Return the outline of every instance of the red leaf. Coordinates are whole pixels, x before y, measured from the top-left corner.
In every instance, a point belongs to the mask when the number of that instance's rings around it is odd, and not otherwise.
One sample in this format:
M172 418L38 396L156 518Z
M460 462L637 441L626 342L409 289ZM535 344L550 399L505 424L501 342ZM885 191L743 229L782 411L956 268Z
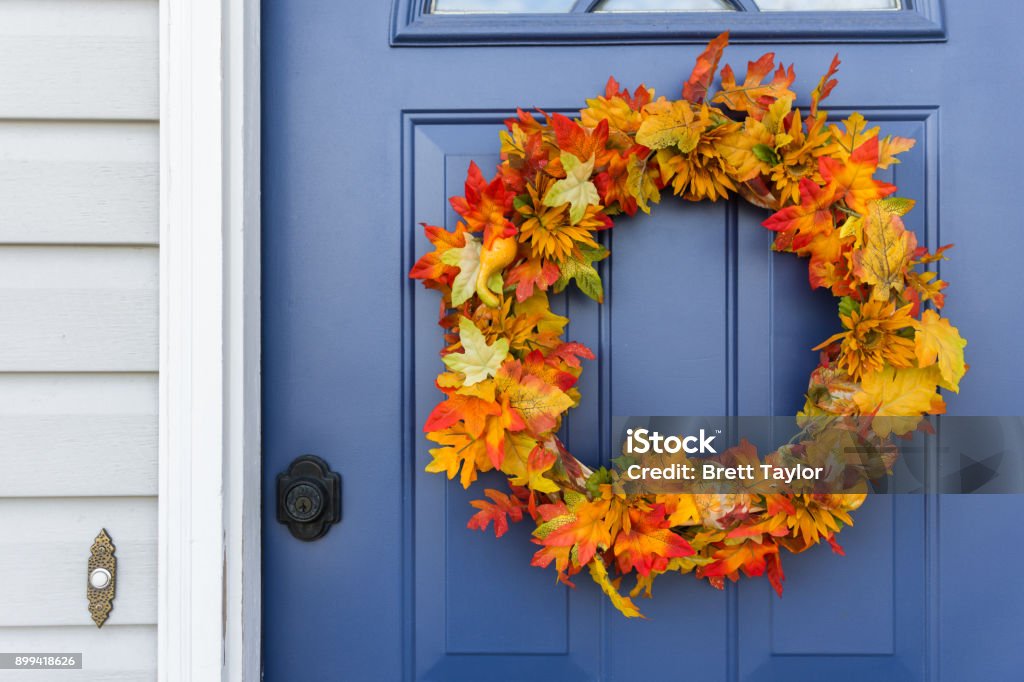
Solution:
M509 529L509 518L514 522L522 521L525 506L521 500L492 489L486 489L484 495L494 501L476 500L470 502L471 506L480 510L472 516L467 524L467 528L484 531L493 520L495 536L500 537Z

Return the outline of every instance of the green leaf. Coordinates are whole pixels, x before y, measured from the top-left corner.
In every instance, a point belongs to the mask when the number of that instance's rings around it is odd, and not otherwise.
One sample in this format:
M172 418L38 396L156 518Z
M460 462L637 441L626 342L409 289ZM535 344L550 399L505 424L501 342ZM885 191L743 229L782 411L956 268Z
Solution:
M602 466L591 474L586 481L586 488L591 497L597 498L600 497L600 490L599 486L603 484L612 484L612 473Z
M845 296L840 299L838 307L839 313L840 315L848 317L859 307L858 303L848 296Z
M776 152L770 147L764 144L757 144L752 147L752 152L759 160L772 166L778 165L780 160Z
M543 198L543 204L550 207L556 207L570 203L570 220L574 225L582 219L588 206L599 204L600 198L596 186L589 180L593 172L595 160L593 154L587 162L582 162L573 154L564 151L559 155L567 177L554 183Z
M885 211L898 216L902 216L909 212L916 204L915 200L901 197L889 197L879 201L879 203Z
M608 256L608 250L600 246L596 249L590 248L581 248L582 259L571 256L559 264L560 270L560 275L554 286L555 293L562 292L571 280L575 280L578 288L585 294L599 303L603 301L603 285L597 270L593 267L592 263L603 259Z
M449 249L441 256L441 260L444 264L458 267L460 271L452 284L452 306L459 306L474 295L480 266L481 241L473 236L467 234L465 247Z
M465 374L465 385L472 385L495 375L503 362L508 357L509 345L508 340L499 338L489 346L483 334L472 321L465 317L460 317L459 329L461 342L464 349L464 353L451 353L443 357L444 364L451 370Z

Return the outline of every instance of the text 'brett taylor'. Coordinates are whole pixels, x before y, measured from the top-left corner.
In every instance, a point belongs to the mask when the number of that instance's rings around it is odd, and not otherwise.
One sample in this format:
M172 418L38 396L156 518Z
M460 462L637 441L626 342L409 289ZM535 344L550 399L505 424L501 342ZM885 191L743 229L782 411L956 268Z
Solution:
M746 480L751 481L761 478L791 483L795 480L814 480L822 477L823 467L811 467L803 465L784 467L763 463L758 465L748 464L725 466L718 462L709 462L701 465L686 463L677 463L666 466L652 467L632 463L626 470L627 477L634 480ZM664 436L658 432L645 429L628 429L625 451L627 455L640 454L717 454L713 444L715 436L708 434L702 428L697 435L683 436ZM755 466L760 467L760 472L755 472Z

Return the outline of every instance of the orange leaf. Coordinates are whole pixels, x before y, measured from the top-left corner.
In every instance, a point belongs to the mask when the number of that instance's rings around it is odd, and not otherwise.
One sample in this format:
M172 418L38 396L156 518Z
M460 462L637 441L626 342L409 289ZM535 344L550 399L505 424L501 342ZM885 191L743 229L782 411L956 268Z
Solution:
M532 296L536 288L545 291L560 277L560 271L557 264L540 258L530 258L520 263L508 271L504 281L506 285L515 285L516 300L522 302Z
M620 572L625 573L634 568L641 575L646 576L652 571L659 572L664 571L670 558L689 556L696 553L686 540L669 529L669 522L664 505L657 504L647 511L631 507L623 521L623 527L615 540L614 551Z
M727 30L711 40L705 49L698 57L694 68L683 88L682 95L684 99L698 104L704 101L710 86L714 79L716 71L724 49L728 44L729 35Z
M762 83L774 67L774 53L767 53L756 61L748 63L748 68L743 85L737 85L732 68L727 65L722 69L722 90L713 98L714 102L723 104L733 111L743 111L760 121L774 102L780 99L795 99L795 94L789 88L795 79L795 73L792 64L787 71L781 63L770 82Z
M833 231L835 223L831 207L835 200L835 192L830 186L822 188L808 178L801 178L800 183L800 194L801 204L785 208L777 212L762 223L764 227L779 233L775 241L777 249L799 249L807 246L816 235Z
M561 114L555 113L550 116L551 125L555 132L556 140L559 149L572 154L577 157L580 161L585 162L593 156L595 157L595 166L601 166L606 162L609 152L606 148L608 137L608 120L603 118L592 131L588 131L575 122Z
M896 186L876 180L872 177L877 170L879 157L879 146L877 137L872 137L855 149L848 161L844 162L828 157L820 157L819 162L820 173L824 179L835 184L837 200L845 200L848 207L860 213L866 212L866 203L871 200L884 198L896 191Z
M515 236L515 227L506 217L511 211L514 194L506 191L500 177L496 177L488 184L475 162L471 162L468 170L464 197L451 197L450 202L454 210L462 216L472 232L483 232L484 246L488 249L496 239Z
M524 371L522 364L518 360L504 362L495 379L498 391L508 399L509 405L521 415L531 433L538 436L556 428L561 414L574 405L573 400L557 387L545 381L540 377Z

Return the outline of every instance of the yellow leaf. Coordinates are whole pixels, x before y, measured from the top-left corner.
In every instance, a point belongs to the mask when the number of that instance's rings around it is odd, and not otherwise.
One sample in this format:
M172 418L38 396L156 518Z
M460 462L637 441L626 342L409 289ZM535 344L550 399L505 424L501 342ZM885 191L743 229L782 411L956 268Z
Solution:
M632 155L629 160L627 166L627 190L636 200L638 207L646 213L650 213L649 202L658 203L660 199L660 193L652 176L652 169L648 169L647 160L637 155Z
M640 126L636 134L636 142L654 150L675 146L683 153L687 153L696 148L700 138L700 132L691 127L696 118L690 104L684 101L678 101L673 103L669 112L649 116Z
M923 414L939 414L945 412L945 403L936 391L942 379L937 367L895 369L889 365L880 371L865 375L860 388L853 398L862 414L880 417L917 417ZM916 420L884 420L874 419L872 426L879 435L888 436L890 432L903 433L912 429L917 424Z
M889 300L891 290L902 291L904 287L905 272L916 244L916 237L905 229L899 216L888 210L879 201L868 202L863 231L864 247L854 252L854 275L864 282L873 286L872 298L876 300Z
M558 493L561 487L555 482L543 476L544 472L550 469L554 462L554 455L541 467L532 466L531 455L538 446L536 439L529 435L521 433L505 433L505 442L504 457L500 470L510 477L510 481L513 485L524 486L536 491L544 493Z
M760 145L771 148L775 146L778 138L774 136L763 123L752 118L748 118L743 128L723 136L715 142L715 148L732 168L732 174L738 182L745 182L754 178L761 174L770 173L771 165L757 156L754 152L754 148ZM779 100L784 102L789 100Z
M960 335L957 328L951 326L948 319L942 318L933 310L924 311L921 321L916 325L915 352L920 366L925 367L937 364L942 377L951 391L958 392L958 385L966 370L963 350L967 343Z
M909 150L915 146L916 140L910 138L906 138L894 136L888 136L880 140L879 145L879 168L886 169L891 165L901 163L895 155Z
M625 616L630 618L643 617L640 611L630 599L621 595L616 587L610 579L604 562L600 558L596 558L588 564L589 571L594 581L610 599L613 605Z

